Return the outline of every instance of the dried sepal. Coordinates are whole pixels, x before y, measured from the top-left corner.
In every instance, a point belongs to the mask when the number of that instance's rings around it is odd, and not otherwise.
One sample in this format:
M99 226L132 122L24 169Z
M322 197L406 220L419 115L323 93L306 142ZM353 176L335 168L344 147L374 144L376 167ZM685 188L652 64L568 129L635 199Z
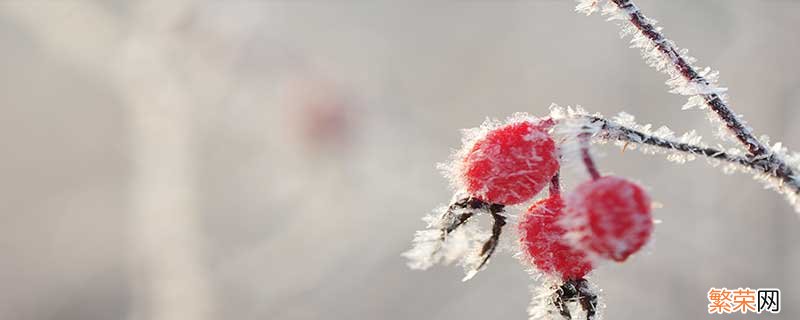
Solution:
M486 231L481 230L476 221L468 221L452 232L443 235L442 229L449 224L448 217L445 213L448 207L443 207L436 210L434 214L426 215L423 219L427 225L426 229L416 231L411 249L401 254L408 259L407 265L412 269L425 270L437 264L447 265L457 263L468 269L476 264L477 258L474 253L480 245L488 239L489 235Z

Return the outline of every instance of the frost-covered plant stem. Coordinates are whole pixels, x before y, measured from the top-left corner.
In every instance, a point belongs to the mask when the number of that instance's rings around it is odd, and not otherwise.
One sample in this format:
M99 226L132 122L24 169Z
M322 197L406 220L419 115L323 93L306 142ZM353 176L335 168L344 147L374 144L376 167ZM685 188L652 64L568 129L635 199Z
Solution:
M648 38L654 45L668 60L686 81L706 86L712 83L699 74L692 65L690 65L672 44L642 13L640 9L630 0L610 0L627 14L630 23L638 29L641 34ZM727 127L746 148L750 154L756 157L769 154L769 149L765 146L752 134L751 129L745 126L717 92L706 94L701 94L707 106L724 122Z
M800 193L800 185L797 180L793 178L794 174L792 169L781 161L775 161L776 157L762 157L742 156L732 155L718 149L709 147L705 147L669 140L646 134L637 130L620 125L609 120L600 117L588 115L583 115L583 117L601 130L599 137L608 140L618 140L633 143L644 144L666 149L673 150L695 155L699 155L713 159L734 163L763 173L769 175L782 181L785 186L790 188L796 193Z
M779 143L770 148L766 139L755 138L752 130L741 117L732 110L726 101L725 89L717 86L717 73L708 68L701 70L693 63L697 60L687 55L687 49L681 49L671 40L665 37L660 28L655 26L655 21L645 16L632 0L580 0L576 10L588 14L600 11L604 15L609 16L608 20L620 21L623 36L632 35L631 47L640 49L645 60L651 67L670 76L667 84L673 93L690 96L683 109L697 108L709 108L712 122L721 122L723 130L719 136L724 140L729 139L742 145L747 153L740 156L739 150L728 150L728 155L717 150L704 148L695 148L690 145L675 145L656 140L648 141L652 145L682 151L740 164L755 173L757 178L766 178L767 186L785 195L796 211L800 212L800 161L800 153L788 154L786 149Z

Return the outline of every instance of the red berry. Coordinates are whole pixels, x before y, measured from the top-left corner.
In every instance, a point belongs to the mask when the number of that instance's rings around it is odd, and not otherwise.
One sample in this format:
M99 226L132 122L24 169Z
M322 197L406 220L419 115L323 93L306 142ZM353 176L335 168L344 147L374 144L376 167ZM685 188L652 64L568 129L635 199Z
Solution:
M519 225L521 236L522 247L538 269L546 273L559 275L563 280L580 279L593 269L593 265L584 251L572 247L563 237L567 230L557 223L563 212L564 202L558 194L537 202L531 206L523 217Z
M560 167L555 154L555 144L547 131L552 122L543 121L535 122L526 121L508 124L493 130L477 141L464 159L464 169L463 174L468 192L485 202L507 205L513 205L529 200L541 191Z
M565 224L574 224L575 229L580 235L578 246L585 248L604 258L622 262L637 251L648 241L653 229L653 224L651 214L651 202L648 196L640 186L623 178L607 176L580 184L566 199Z

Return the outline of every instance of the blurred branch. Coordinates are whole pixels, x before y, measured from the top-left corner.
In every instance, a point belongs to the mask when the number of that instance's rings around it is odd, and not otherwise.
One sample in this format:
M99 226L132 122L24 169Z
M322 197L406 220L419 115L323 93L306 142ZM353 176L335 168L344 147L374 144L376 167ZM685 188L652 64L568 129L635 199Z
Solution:
M205 268L203 239L195 205L193 131L192 109L195 104L189 91L174 70L174 64L170 57L182 49L174 31L190 11L191 3L184 1L165 2L153 0L138 2L131 8L130 21L124 21L95 2L71 2L60 5L44 4L8 5L0 13L26 29L34 36L45 51L108 81L126 101L132 148L131 189L132 207L129 224L131 268L135 274L132 293L133 303L130 319L185 319L200 320L213 318L214 303L213 294Z

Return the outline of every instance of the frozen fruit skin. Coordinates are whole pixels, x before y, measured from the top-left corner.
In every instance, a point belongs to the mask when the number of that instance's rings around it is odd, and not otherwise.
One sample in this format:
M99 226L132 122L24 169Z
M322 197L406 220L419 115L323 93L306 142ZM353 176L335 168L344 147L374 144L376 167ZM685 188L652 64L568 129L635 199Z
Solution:
M522 248L537 268L544 273L557 275L564 280L581 279L594 268L585 252L574 248L563 237L566 231L558 222L563 212L564 203L561 197L556 195L539 201L532 205L522 219L519 226Z
M648 241L653 229L650 198L641 187L634 183L622 178L611 176L607 176L595 180L586 182L578 186L566 199L566 224L574 224L575 231L582 235L578 241L578 246L592 251L601 257L621 262L637 251Z
M463 174L468 192L486 202L507 205L514 205L529 200L541 191L547 184L559 167L555 152L555 144L547 131L551 124L547 122L535 122L525 121L506 125L493 130L477 141L464 159L464 170Z

